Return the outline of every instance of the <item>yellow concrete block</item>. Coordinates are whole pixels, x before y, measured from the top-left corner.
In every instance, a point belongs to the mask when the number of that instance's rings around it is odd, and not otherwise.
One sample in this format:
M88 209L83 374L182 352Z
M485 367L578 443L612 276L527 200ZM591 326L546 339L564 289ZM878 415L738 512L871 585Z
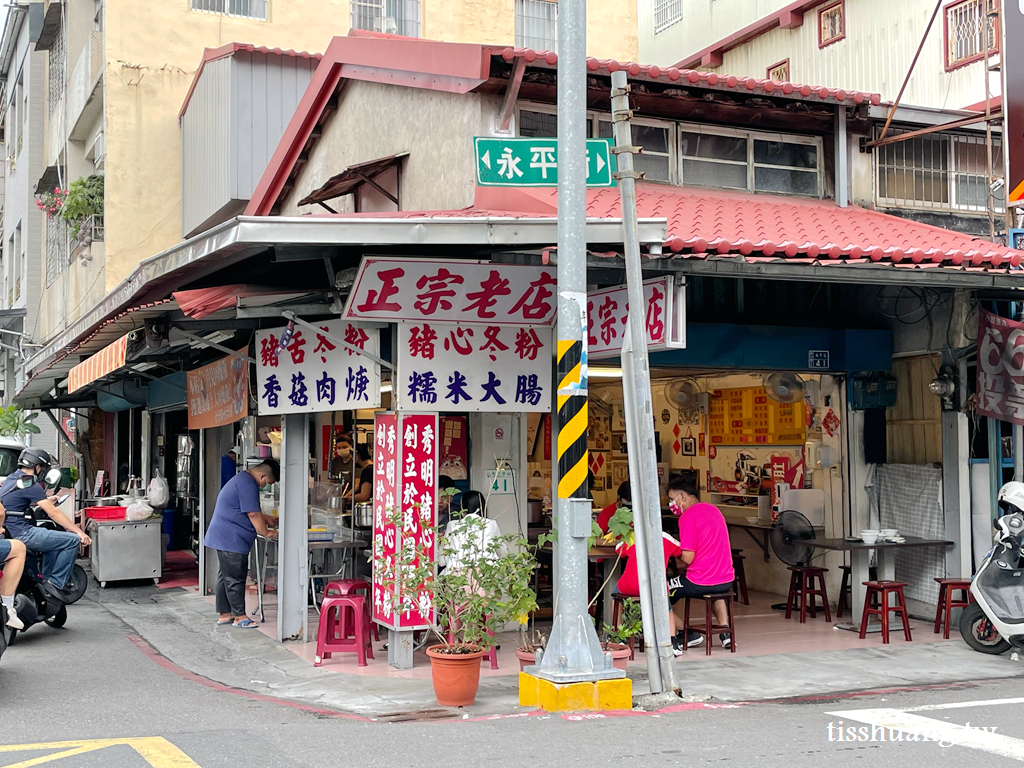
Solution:
M632 708L632 692L631 681L627 678L567 684L557 684L520 672L519 706L535 706L550 712L563 712L609 710L627 710Z

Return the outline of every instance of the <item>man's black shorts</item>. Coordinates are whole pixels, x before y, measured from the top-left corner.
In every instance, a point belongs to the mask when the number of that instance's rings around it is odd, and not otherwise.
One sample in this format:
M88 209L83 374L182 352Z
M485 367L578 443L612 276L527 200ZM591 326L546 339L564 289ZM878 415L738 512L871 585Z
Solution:
M698 585L688 580L684 574L672 579L668 582L670 603L674 604L685 597L699 597L711 594L728 594L733 590L734 582L716 585Z

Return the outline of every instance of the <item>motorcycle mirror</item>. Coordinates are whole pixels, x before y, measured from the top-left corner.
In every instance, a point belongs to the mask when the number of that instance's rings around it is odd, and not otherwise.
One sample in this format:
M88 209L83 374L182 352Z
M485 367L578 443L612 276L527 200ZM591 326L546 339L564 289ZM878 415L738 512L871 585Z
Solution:
M62 478L62 474L60 468L52 468L47 471L44 477L44 482L52 488L59 488Z

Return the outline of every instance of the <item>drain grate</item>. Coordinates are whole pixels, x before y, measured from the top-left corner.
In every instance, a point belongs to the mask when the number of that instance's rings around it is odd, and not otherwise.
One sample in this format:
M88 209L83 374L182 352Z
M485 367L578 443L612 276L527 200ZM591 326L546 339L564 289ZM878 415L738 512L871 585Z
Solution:
M376 716L374 720L378 722L387 722L392 723L426 721L450 719L457 717L458 713L452 710L446 709L433 708L418 710L388 713Z

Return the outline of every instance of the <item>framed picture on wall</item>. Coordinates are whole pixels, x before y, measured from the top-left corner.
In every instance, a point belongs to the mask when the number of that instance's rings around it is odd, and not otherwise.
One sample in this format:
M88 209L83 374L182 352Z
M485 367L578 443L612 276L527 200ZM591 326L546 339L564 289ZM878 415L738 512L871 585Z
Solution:
M691 457L696 456L697 451L696 440L694 437L685 437L680 439L680 451L681 455Z
M626 432L613 432L611 435L611 453L613 458L626 458Z

